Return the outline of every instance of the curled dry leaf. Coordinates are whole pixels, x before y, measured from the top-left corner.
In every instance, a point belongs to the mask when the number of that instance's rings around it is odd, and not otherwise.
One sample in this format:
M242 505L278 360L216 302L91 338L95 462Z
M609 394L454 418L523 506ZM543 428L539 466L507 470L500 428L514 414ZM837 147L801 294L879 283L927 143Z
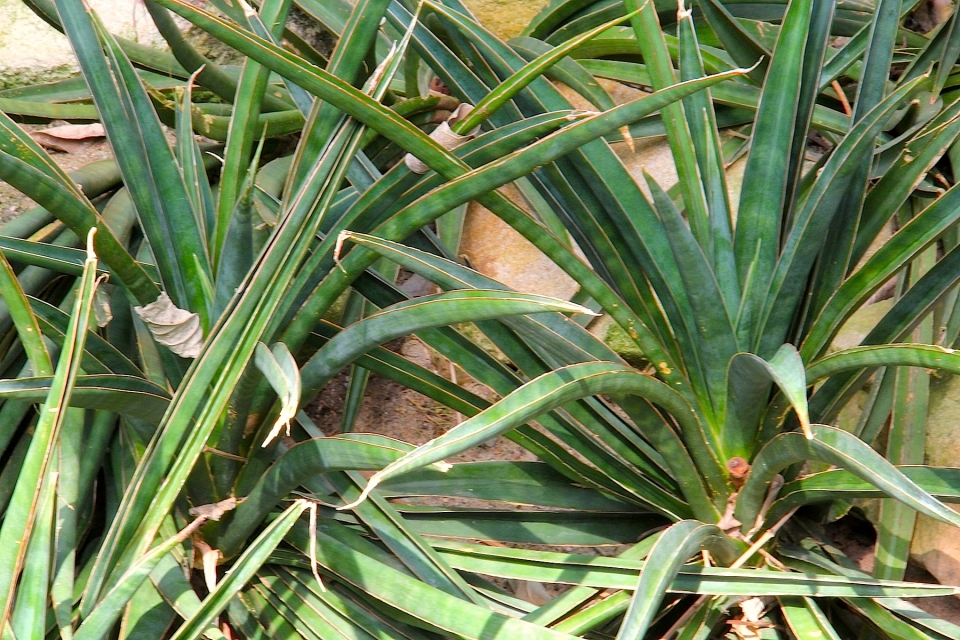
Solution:
M156 301L145 306L134 308L139 317L145 322L159 344L166 346L177 355L186 358L194 358L199 355L203 342L203 336L199 316L194 313L176 307L165 292L162 292Z
M104 329L113 319L113 314L109 294L102 288L97 288L94 299L94 310L97 326Z
M105 137L105 130L102 124L98 123L81 125L65 125L52 127L35 132L31 135L38 143L48 148L69 153L76 153L84 149L91 142Z
M732 494L728 500L725 511L722 518L717 524L719 528L729 535L739 534L738 533L742 523L734 517L734 513L736 505L736 498L738 494Z
M216 503L201 505L191 508L188 513L195 517L202 516L210 520L219 521L223 514L236 508L238 501L236 497L230 497Z
M742 614L741 619L728 621L733 631L742 640L757 640L761 639L760 630L772 626L769 622L762 620L766 607L766 603L760 597L754 597L741 601L740 606Z
M298 366L294 358L287 348L283 343L276 343L271 350L264 343L259 343L256 348L254 361L271 385L281 401L281 408L274 425L262 444L264 448L279 435L282 428L286 427L287 436L290 436L290 422L298 412L301 393L301 385Z
M543 606L552 600L553 596L548 592L543 583L523 580L515 580L513 581L515 595L519 598L538 606Z
M217 565L222 556L221 552L217 549L212 548L209 544L201 540L195 539L194 544L195 550L200 553L205 585L210 593L216 589L218 580L217 571Z
M452 125L462 120L473 110L473 106L462 102L447 118L445 122L441 123L429 136L447 150L453 150L470 140L477 134L479 127L464 135L457 134L451 129ZM429 167L419 159L408 153L404 158L405 165L413 172L422 175L428 171Z

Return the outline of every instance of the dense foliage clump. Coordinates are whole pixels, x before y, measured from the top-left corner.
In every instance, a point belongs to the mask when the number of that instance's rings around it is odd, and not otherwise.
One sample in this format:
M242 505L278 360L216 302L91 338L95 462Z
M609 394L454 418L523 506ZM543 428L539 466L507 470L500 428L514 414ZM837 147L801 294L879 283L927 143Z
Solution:
M40 204L0 229L0 399L0 625L4 638L556 638L863 637L960 639L960 627L925 613L905 598L957 594L953 587L902 581L917 512L956 526L960 471L921 466L930 372L959 373L959 192L953 183L960 110L954 72L960 49L956 14L937 16L913 2L804 0L756 3L553 0L519 37L504 43L478 23L458 0L297 0L295 6L337 37L329 57L286 28L291 2L145 0L171 54L111 36L82 0L26 0L29 7L70 37L84 78L0 94L0 177ZM511 290L458 259L465 206L474 201L491 210L564 270L579 286L572 302ZM352 429L370 372L398 381L467 418L438 438L418 447ZM102 121L117 163L94 164L68 176L17 122L38 118ZM881 498L876 561L870 576L835 548L821 527L857 498ZM676 185L637 182L610 146L664 135L679 173ZM499 399L492 403L381 345L411 333ZM301 409L342 371L350 372L342 434L327 437ZM894 299L858 347L830 350L841 327L883 289ZM246 58L238 69L213 65L179 34L175 13ZM538 462L443 462L501 434L536 455ZM584 327L604 313L643 355L629 362ZM441 293L411 299L396 283L400 268L429 280ZM845 430L830 424L861 388L869 394L858 424ZM616 105L607 80L645 88L647 95ZM546 604L531 602L529 583L557 584ZM744 163L742 187L730 188L727 169ZM571 91L593 109L574 110ZM431 507L452 496L460 507ZM619 556L593 555L609 544Z

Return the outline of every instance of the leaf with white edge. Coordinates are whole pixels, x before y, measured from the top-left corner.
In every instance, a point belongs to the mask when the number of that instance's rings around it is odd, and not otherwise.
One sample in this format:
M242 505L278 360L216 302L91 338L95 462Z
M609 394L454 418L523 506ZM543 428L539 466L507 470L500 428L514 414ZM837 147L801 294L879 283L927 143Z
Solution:
M753 443L753 435L745 427L749 424L755 424L757 415L766 404L768 391L767 380L775 383L796 411L803 433L808 439L812 437L807 403L805 366L794 345L783 344L769 361L751 353L739 353L733 356L728 367L728 402L726 423L728 432L737 432L740 436L735 444L739 444L739 450L729 453L748 457Z
M430 137L440 144L443 148L452 151L472 139L479 131L479 126L468 132L461 134L454 131L453 127L466 118L473 109L473 106L462 102L450 115L447 119L431 132ZM404 158L405 165L413 172L419 175L425 174L429 169L427 165L414 155L408 153Z
M631 603L616 640L638 640L643 638L655 616L668 588L679 572L684 563L692 556L707 548L724 563L731 563L737 555L733 542L716 526L692 520L684 520L673 525L661 534L647 558L642 571Z
M86 618L74 636L74 640L89 640L105 637L114 626L132 597L162 559L191 535L206 521L206 516L200 516L175 535L152 549L125 572L114 586Z
M791 465L809 460L820 460L843 468L859 478L876 486L879 490L930 517L945 523L960 527L960 516L912 480L867 444L852 434L838 428L811 424L812 440L794 432L780 434L769 442L754 459L750 474L739 494L734 515L743 525L744 533L760 524L759 519L770 481L781 471Z
M137 314L147 325L158 343L167 347L176 354L185 358L195 358L199 355L203 342L203 335L199 315L176 307L165 291L161 293L156 301L147 305L133 307Z
M665 409L680 423L682 431L694 428L696 420L690 407L680 395L667 385L630 367L608 362L591 362L565 366L535 378L487 409L419 447L374 474L357 500L337 509L348 510L363 502L378 484L399 474L431 464L437 464L447 457L452 456L513 429L568 402L599 394L640 396Z
M271 350L262 342L257 345L255 353L255 363L277 394L281 402L280 412L272 429L261 445L265 447L278 436L282 427L286 426L289 436L290 422L297 414L301 395L301 386L299 370L295 360L286 345L281 342L274 345Z
M342 369L368 351L392 339L420 331L459 323L498 319L509 316L555 312L569 312L588 315L596 315L590 309L552 297L499 290L472 289L453 291L406 300L389 306L352 325L341 332L310 358L301 370L302 396L305 402L311 398Z

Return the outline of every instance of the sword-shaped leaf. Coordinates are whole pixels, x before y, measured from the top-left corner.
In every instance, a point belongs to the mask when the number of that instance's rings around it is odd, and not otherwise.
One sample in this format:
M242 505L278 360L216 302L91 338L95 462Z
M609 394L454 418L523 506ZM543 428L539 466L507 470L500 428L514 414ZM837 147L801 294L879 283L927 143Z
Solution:
M639 395L665 408L683 425L697 421L692 412L681 396L664 384L631 368L616 364L600 362L573 365L552 371L530 382L484 411L402 457L373 476L357 501L340 509L348 509L362 501L381 482L410 470L436 463L519 426L567 402L601 393L616 395Z
M796 432L781 434L769 442L754 459L750 474L738 497L735 513L735 517L742 522L745 533L761 523L757 521L768 487L774 476L792 464L809 460L818 460L839 466L876 487L890 497L898 500L922 513L939 521L960 526L960 516L907 477L892 464L857 437L843 430L823 425L811 425L812 440Z
M91 230L87 240L88 257L78 294L75 301L67 337L47 393L43 394L44 402L40 408L40 415L0 528L0 620L0 626L9 623L17 584L23 565L32 530L40 509L40 491L57 446L58 433L66 415L79 370L79 363L89 324L96 284L96 255L93 250L95 230Z

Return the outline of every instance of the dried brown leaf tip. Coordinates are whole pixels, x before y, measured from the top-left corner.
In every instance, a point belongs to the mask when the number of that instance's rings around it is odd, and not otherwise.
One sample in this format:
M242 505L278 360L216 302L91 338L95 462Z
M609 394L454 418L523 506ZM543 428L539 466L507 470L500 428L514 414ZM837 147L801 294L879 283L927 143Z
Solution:
M731 458L727 461L727 469L735 486L739 487L742 486L749 474L751 468L749 464L741 457L736 456Z

